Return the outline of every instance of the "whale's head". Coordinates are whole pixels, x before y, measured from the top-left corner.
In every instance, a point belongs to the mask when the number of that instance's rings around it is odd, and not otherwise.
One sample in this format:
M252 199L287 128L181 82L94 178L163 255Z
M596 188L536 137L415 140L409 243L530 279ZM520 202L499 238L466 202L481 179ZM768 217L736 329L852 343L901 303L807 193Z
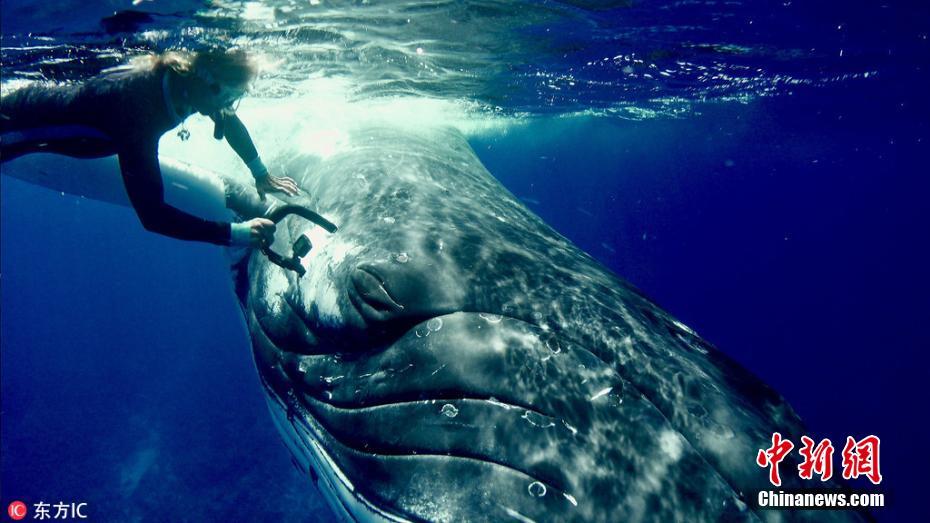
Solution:
M383 130L359 137L360 146L312 167L301 181L318 210L340 226L334 235L296 217L279 226L277 242L284 246L305 234L314 246L303 262L307 272L302 278L256 255L251 260L248 308L257 364L284 433L291 432L291 449L312 471L324 492L354 517L447 520L472 520L477 511L494 518L557 514L576 509L575 487L566 468L598 466L593 457L569 451L579 438L589 436L599 405L610 409L623 385L606 364L584 350L571 350L546 321L552 312L531 301L535 286L562 287L557 280L541 282L549 254L535 245L542 240L552 249L569 248L563 239L545 237L527 227L526 219L541 226L485 172L463 140L450 133L442 147L424 137L385 136ZM568 454L581 461L566 463Z
M307 236L314 248L302 259L306 275L283 269L256 253L249 259L249 289L245 305L257 365L276 423L296 459L316 481L336 512L358 520L545 520L614 521L621 513L625 519L752 519L742 489L764 476L749 459L733 458L731 451L751 456L769 427L756 424L761 417L794 428L797 420L777 395L713 356L713 349L541 222L490 176L458 133L402 134L377 128L354 136L352 147L324 161L296 157L289 167L315 209L340 227L333 235L296 216L278 226L276 246Z

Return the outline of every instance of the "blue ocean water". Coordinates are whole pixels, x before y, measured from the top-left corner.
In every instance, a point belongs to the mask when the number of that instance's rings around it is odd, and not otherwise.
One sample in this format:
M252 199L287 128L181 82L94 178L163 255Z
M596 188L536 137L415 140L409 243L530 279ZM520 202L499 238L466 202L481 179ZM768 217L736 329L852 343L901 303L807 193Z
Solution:
M929 515L921 493L930 429L924 421L930 376L925 327L930 319L928 232L928 15L926 7L895 3L690 2L536 3L522 11L507 3L323 2L323 12L293 2L231 4L111 2L76 11L64 1L39 8L3 2L3 81L80 78L141 51L235 37L283 61L262 86L277 97L294 96L295 84L315 75L354 79L352 99L407 96L478 104L466 117L469 141L489 170L543 219L783 394L818 438L879 435L887 507L872 512L880 521L917 520ZM268 418L221 250L146 234L130 210L38 188L4 176L0 190L0 254L2 370L2 500L88 502L93 518L105 521L317 521L331 518L318 493L295 469ZM172 13L125 32L101 33L98 22L114 10L130 8Z

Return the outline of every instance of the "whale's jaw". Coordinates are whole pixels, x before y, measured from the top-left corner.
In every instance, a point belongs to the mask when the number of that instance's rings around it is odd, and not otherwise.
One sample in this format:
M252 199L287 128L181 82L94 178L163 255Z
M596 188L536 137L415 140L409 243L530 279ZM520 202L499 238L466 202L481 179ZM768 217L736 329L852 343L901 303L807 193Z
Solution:
M303 473L310 476L336 517L341 521L381 523L398 523L411 521L404 517L385 511L374 504L358 491L353 484L340 469L332 457L320 443L321 439L319 435L322 430L312 417L299 415L294 407L288 407L288 403L264 384L266 399L273 422L289 451Z
M314 471L336 512L350 507L363 512L365 518L408 518L418 520L461 520L477 509L496 518L506 518L511 512L529 517L543 507L548 514L562 514L575 509L577 485L573 478L548 463L557 448L580 459L584 446L577 434L590 432L592 418L609 416L623 387L618 376L589 353L564 347L540 327L493 313L454 312L418 322L389 345L361 355L299 354L280 350L263 337L256 338L256 358L276 421L302 465ZM582 383L576 383L580 367L584 369Z

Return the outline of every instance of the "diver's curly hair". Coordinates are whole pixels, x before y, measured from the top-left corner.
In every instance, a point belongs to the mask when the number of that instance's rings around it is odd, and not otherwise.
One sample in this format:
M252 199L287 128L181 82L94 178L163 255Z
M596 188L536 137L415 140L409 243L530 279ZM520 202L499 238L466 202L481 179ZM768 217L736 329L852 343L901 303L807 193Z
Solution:
M142 67L167 67L182 76L196 75L221 84L240 88L248 86L258 74L259 70L256 60L241 48L221 49L214 48L206 50L193 52L185 51L167 51L160 54L154 54L141 57L136 63Z

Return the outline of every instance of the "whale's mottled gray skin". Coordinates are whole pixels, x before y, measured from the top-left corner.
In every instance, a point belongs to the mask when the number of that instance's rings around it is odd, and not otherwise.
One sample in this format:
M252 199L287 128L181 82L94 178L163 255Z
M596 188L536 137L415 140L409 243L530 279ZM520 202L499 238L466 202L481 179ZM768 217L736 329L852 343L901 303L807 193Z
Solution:
M241 286L257 367L274 415L300 467L307 467L339 516L356 520L505 521L667 521L856 518L855 514L764 512L749 505L758 490L772 488L754 458L776 430L797 442L803 429L797 416L779 395L550 228L509 193L486 171L461 135L451 130L413 133L383 128L353 133L350 148L324 161L297 157L286 167L309 196L309 204L341 227L332 237L294 217L278 228L277 247L306 232L315 242L303 279L276 266L257 253L247 259L247 280ZM795 460L780 465L786 488L798 486Z

